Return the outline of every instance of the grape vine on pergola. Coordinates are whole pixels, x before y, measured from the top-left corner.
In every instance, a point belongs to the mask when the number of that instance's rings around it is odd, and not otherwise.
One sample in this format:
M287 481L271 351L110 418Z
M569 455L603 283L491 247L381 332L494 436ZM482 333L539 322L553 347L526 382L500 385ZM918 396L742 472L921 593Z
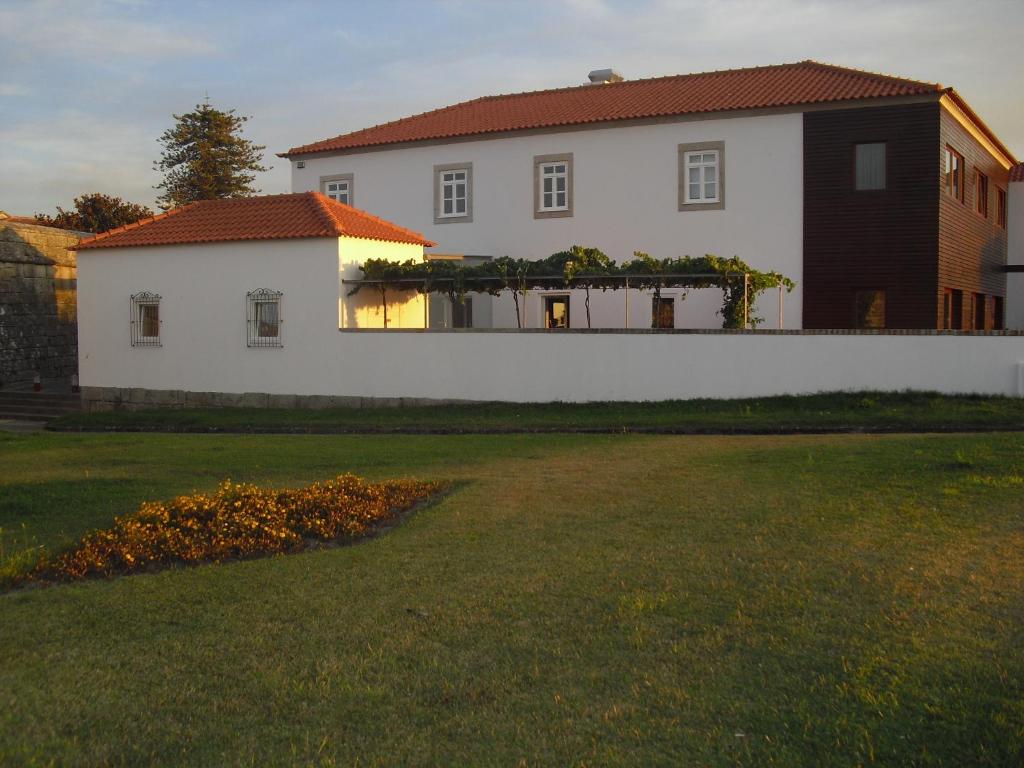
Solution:
M573 247L541 260L515 259L506 256L480 264L466 266L447 260L394 262L381 259L369 259L362 266L363 279L342 281L350 287L349 296L365 287L379 291L387 326L387 292L415 290L420 293L443 293L454 303L460 302L467 293L485 293L496 296L510 290L516 308L517 326L522 327L519 299L532 289L584 289L587 323L590 328L590 290L650 289L658 299L663 288L699 289L719 286L723 294L722 306L723 328L748 328L762 321L753 314L757 297L770 288L792 290L796 283L778 272L754 270L738 257L723 259L713 255L660 259L635 251L633 259L619 265L596 248Z

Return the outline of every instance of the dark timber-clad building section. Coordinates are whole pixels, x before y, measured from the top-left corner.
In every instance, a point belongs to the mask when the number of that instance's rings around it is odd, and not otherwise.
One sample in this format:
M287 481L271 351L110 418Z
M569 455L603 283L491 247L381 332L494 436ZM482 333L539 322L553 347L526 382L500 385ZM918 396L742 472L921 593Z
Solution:
M1008 172L936 99L920 103L870 108L812 111L804 113L804 328L989 329L1002 328L1006 289L1005 265L1007 249L1005 213Z

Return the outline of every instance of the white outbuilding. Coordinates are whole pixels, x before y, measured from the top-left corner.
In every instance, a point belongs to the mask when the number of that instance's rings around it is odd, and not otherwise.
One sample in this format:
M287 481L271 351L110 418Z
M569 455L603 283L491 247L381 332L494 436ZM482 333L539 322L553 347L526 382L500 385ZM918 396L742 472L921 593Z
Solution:
M201 201L83 241L78 245L80 376L84 387L224 392L223 378L247 385L230 387L233 392L323 392L324 382L296 382L297 363L336 348L339 328L424 328L428 317L425 296L416 292L388 292L386 314L378 291L363 291L352 297L344 280L361 277L359 265L369 259L420 261L431 242L419 234L314 192L237 199Z

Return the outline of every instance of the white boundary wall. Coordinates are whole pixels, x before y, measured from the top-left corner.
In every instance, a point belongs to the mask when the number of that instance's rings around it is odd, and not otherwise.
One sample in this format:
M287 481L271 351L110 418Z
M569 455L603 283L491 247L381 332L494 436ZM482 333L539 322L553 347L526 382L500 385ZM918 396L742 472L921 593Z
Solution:
M1024 371L1024 334L917 332L849 332L523 331L340 330L339 318L356 299L343 296L340 276L368 254L407 258L418 246L384 249L366 241L307 240L91 250L78 253L80 380L84 387L211 393L246 393L392 399L543 401L627 401L706 397L741 397L839 390L934 390L951 393L1021 394ZM263 287L283 291L283 348L247 348L245 328L245 291ZM145 290L161 294L161 347L130 346L130 295ZM417 305L401 320L422 325L422 307ZM375 302L373 294L359 295L359 302Z

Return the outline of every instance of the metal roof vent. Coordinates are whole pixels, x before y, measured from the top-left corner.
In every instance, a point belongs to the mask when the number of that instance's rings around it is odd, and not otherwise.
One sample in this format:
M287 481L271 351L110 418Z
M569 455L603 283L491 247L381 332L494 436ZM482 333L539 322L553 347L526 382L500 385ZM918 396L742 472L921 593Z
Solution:
M620 82L624 79L621 74L611 68L597 69L592 71L587 75L591 84L602 84Z

